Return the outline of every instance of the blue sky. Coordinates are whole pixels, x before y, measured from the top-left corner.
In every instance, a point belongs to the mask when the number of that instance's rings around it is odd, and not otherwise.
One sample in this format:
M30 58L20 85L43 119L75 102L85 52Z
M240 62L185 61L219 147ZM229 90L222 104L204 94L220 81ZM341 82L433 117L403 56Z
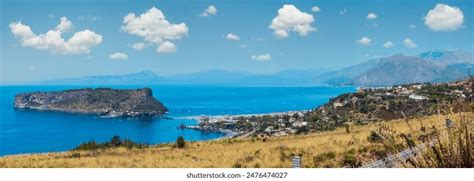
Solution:
M150 70L160 75L168 75L216 69L246 71L256 73L271 73L288 69L311 69L340 67L357 64L373 58L400 53L412 55L431 49L458 49L473 51L473 1L459 0L455 1L427 0L419 1L405 0L391 1L383 0L361 1L323 0L293 1L268 0L264 1L251 0L231 1L227 0L205 1L164 0L134 1L113 0L107 1L85 0L60 1L52 0L2 0L1 5L0 37L1 47L1 80L2 84L23 83L58 78L80 77L87 75L99 75L122 74ZM38 37L49 31L61 32L61 36L66 42L77 32L89 31L88 36L84 35L81 44L57 44L44 40L31 44L31 36L19 30L27 26ZM138 30L149 28L160 31L153 23L143 23L146 19L140 19L140 15L150 13L153 7L163 13L170 26L163 25L167 30L160 34L139 35ZM124 23L124 18L130 13L134 13L132 22L140 24ZM280 8L282 12L277 28L271 26L274 18L278 18ZM145 48L138 50L133 48L133 43L145 43ZM64 32L56 27L64 16ZM278 29L288 33L287 37L275 33ZM319 12L311 11L314 6L319 8ZM207 16L202 15L208 9ZM162 45L161 51L156 50ZM430 9L432 14L428 16Z

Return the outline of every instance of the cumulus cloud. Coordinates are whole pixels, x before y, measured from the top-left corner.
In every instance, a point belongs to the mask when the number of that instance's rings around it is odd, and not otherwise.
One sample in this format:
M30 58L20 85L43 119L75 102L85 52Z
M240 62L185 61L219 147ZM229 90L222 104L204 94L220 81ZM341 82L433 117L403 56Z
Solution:
M356 41L355 43L360 44L358 45L366 46L371 45L372 40L371 39L366 37L362 37L362 38Z
M168 41L166 41L162 43L156 50L156 52L163 54L168 53L174 53L176 52L176 48L175 44L172 43Z
M416 27L417 26L412 24L408 26L410 29L415 29Z
M72 29L73 26L71 21L70 21L65 17L61 17L60 20L60 24L56 26L55 30L62 32L66 32Z
M202 16L206 16L213 15L217 14L217 10L218 11L216 7L212 5L211 5L207 7L201 15Z
M315 31L315 28L311 26L311 23L315 21L313 15L303 12L302 12L293 5L287 4L278 10L278 14L272 21L272 22L268 27L274 30L274 34L279 38L285 38L289 36L289 32L292 31L299 33L300 36L306 36L310 32Z
M113 59L122 60L128 59L128 55L124 53L118 52L114 53L113 53L109 55L109 59Z
M139 43L135 43L132 45L132 49L133 48L137 50L141 50L145 48L146 46L146 44L142 42L137 42Z
M35 49L47 50L54 54L77 54L90 53L90 49L96 46L102 42L102 36L88 29L74 33L72 37L67 40L67 41L63 39L62 34L72 29L73 25L66 17L61 17L59 25L56 26L54 30L49 30L46 34L42 34L36 35L31 29L28 25L25 25L20 22L14 22L9 25L11 31L14 36L20 38L20 42L22 46L37 48Z
M366 19L372 20L377 18L377 15L374 13L369 13L366 17Z
M312 12L320 12L320 8L317 6L313 6L311 9Z
M385 48L391 48L395 46L395 44L393 42L389 41L388 41L384 43L383 46Z
M173 45L175 52L176 48L173 43L169 42L172 40L179 40L188 35L188 28L185 23L175 24L170 23L166 18L162 11L154 7L153 7L146 12L138 16L133 13L130 13L123 18L123 22L122 31L126 32L130 34L139 36L144 37L145 41L158 45L161 47L164 43L168 42L165 47L171 43ZM161 51L156 51L159 53Z
M251 58L252 59L259 61L268 61L272 59L271 55L267 53L263 54L257 55L252 55Z
M464 19L463 12L457 7L452 7L448 5L444 4L437 4L434 9L429 10L429 11L425 17L424 16L425 22L424 22L431 30L436 31L453 31L458 29L462 26Z
M228 33L226 36L226 39L230 40L234 40L235 41L240 40L240 37L232 33Z
M408 38L403 41L403 45L408 48L417 48L417 44L412 40Z

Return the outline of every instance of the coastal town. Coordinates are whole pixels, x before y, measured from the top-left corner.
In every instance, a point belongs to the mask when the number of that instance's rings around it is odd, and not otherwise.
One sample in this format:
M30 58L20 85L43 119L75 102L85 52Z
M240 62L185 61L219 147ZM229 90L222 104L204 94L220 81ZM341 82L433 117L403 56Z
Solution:
M199 124L195 126L188 126L182 125L178 128L185 129L194 129L206 132L215 132L224 133L227 138L242 138L258 136L265 137L282 136L292 134L302 134L310 132L330 130L343 126L348 127L353 124L366 124L370 122L430 115L437 114L448 114L453 112L470 111L474 110L473 101L474 78L470 78L463 80L445 83L423 83L400 85L385 87L380 87L360 88L354 93L349 93L330 99L328 103L312 110L294 111L264 114L243 115L201 116L190 117L190 119L199 120Z

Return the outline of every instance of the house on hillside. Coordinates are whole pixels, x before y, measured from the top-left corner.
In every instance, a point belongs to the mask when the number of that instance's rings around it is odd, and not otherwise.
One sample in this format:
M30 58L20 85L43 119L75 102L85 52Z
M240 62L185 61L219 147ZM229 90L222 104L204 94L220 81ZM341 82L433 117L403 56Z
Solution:
M414 94L413 94L409 95L410 100L411 99L418 100L424 100L429 99L425 96L418 95Z

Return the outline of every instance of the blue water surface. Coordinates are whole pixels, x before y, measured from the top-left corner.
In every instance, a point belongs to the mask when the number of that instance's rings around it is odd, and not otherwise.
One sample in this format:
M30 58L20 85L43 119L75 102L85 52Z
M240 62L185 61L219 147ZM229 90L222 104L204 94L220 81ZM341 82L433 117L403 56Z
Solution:
M180 124L195 125L197 121L181 118L186 116L205 115L244 114L266 113L296 110L305 110L314 108L328 101L329 98L345 93L355 91L354 87L255 87L233 86L185 85L163 85L161 86L147 86L153 89L154 96L164 104L171 111L163 117L135 119L127 118L102 118L92 115L70 114L66 113L28 110L18 110L13 108L14 95L18 93L37 91L47 91L83 88L75 86L0 86L0 155L5 155L23 153L33 153L69 150L81 143L92 140L101 142L107 141L115 135L143 143L155 144L175 141L178 136L183 136L187 140L206 140L218 138L224 135L216 133L206 133L194 130L182 130L177 128ZM129 89L142 87L136 86L107 86L113 88L124 88Z

